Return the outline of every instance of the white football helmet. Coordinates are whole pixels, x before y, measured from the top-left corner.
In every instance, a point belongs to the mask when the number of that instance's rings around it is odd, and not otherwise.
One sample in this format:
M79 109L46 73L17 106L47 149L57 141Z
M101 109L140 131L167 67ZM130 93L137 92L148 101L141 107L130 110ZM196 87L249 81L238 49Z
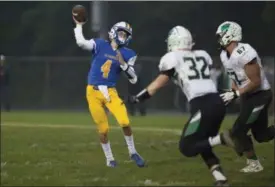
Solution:
M132 27L126 22L122 21L115 24L108 33L109 35L110 40L115 40L116 43L121 46L125 45L129 45L128 44L132 38ZM123 31L128 35L124 38L119 36L119 31Z
M169 31L167 41L166 39L167 43L168 51L175 51L181 49L186 49L191 50L194 44L193 41L192 36L188 29L187 29L182 26L175 26Z
M234 41L238 42L242 40L242 29L240 25L235 22L230 21L226 21L219 25L219 26L216 32L217 37L218 35L218 40L219 44L223 47L225 47L231 43L233 41Z

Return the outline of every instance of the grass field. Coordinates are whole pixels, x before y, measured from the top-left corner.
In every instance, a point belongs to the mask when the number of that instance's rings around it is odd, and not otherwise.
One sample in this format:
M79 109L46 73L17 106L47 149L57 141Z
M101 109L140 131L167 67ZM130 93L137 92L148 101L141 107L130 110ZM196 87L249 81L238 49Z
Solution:
M74 112L27 112L21 112L1 113L1 186L85 186L119 185L120 186L156 186L161 185L165 186L208 185L213 185L212 177L203 163L200 157L192 158L183 157L178 150L178 142L181 131L186 120L186 117L179 115L154 115L146 117L132 117L131 120L135 135L135 140L137 149L140 153L148 162L148 167L144 168L138 168L134 163L129 161L128 151L125 145L123 136L114 119L110 118L111 128L110 133L110 137L113 153L119 164L117 168L107 168L105 165L105 159L99 143L95 128L88 113ZM245 158L237 157L235 153L230 149L222 147L215 148L215 152L220 156L222 164L232 186L274 186L274 142L262 144L256 144L256 148L259 157L265 169L263 172L256 174L245 174L238 172L245 164ZM227 128L231 126L234 117L227 117L223 124L223 128Z

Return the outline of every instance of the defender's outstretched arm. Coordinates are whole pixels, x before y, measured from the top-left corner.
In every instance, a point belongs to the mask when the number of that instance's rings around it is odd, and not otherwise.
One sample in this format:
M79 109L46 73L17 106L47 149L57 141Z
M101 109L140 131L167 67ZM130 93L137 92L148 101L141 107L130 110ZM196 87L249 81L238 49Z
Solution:
M170 78L167 74L163 74L158 75L158 77L152 82L151 83L148 87L144 89L140 92L133 98L135 102L141 102L149 98L155 94L159 89L166 85Z

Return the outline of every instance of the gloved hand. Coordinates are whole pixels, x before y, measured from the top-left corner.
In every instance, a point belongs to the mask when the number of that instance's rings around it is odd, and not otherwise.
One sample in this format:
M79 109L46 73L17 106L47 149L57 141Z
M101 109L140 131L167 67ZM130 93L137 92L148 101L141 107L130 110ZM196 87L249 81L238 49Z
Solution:
M233 90L229 90L231 91L227 91L221 94L220 95L220 96L223 100L225 104L226 105L227 105L232 101L239 97L240 96L239 91Z
M139 103L139 101L137 97L135 96L129 96L128 98L128 102L134 104Z

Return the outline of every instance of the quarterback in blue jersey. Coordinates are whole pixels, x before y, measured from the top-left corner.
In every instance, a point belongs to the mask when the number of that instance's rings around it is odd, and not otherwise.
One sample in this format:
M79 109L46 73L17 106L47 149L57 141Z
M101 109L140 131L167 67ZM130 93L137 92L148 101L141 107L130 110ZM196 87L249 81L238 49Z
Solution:
M136 54L132 49L126 48L132 37L132 28L128 23L124 22L116 23L109 32L109 39L108 41L98 38L87 40L84 37L82 31L82 27L84 23L79 23L78 21L74 20L76 24L74 31L77 45L83 49L90 51L93 57L90 70L88 74L88 84L86 90L86 96L88 103L90 112L97 127L100 138L101 145L105 155L108 167L115 167L117 163L113 155L108 137L109 126L107 116L104 107L107 107L110 112L112 113L123 130L130 157L139 167L144 167L145 162L135 149L135 146L126 107L125 105L118 95L116 89L116 83L121 72L125 73L132 84L137 83L137 77L133 67L137 58Z

